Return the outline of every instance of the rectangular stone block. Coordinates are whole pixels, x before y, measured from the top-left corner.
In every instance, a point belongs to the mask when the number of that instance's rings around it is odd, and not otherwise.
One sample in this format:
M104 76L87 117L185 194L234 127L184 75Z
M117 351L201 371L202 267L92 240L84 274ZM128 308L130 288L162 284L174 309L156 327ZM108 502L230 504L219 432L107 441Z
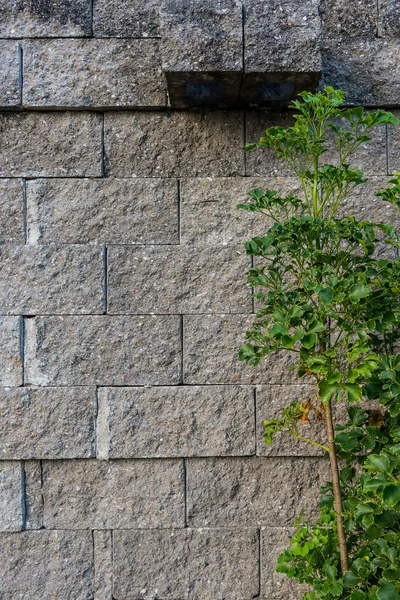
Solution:
M102 118L100 114L85 112L76 113L38 112L24 113L6 113L0 114L0 133L2 140L0 151L0 177L73 177L81 176L94 177L102 175L102 163L101 140Z
M109 112L105 114L105 137L106 167L111 177L163 177L230 176L243 173L243 119L240 112L215 112L206 113L190 112L157 113L153 112Z
M0 244L23 244L25 240L24 221L23 183L15 179L4 179L0 181Z
M233 522L237 527L262 525L269 526L283 526L293 524L295 517L304 510L306 518L313 515L319 504L320 486L329 479L329 465L327 460L319 458L254 458L243 458L189 459L187 465L188 525L194 527L231 527Z
M63 600L87 600L93 596L93 558L92 533L88 531L75 532L71 531L43 531L8 533L0 536L0 554L2 558L0 565L0 594L9 600L14 599L33 600L37 598L63 598Z
M239 349L245 341L245 331L250 330L255 316L247 315L185 315L183 319L184 375L184 383L194 385L211 384L225 384L274 383L278 384L299 382L296 374L287 370L293 363L292 357L288 352L275 354L265 358L257 368L248 366L238 360Z
M102 459L115 458L138 458L237 455L253 454L255 450L254 437L254 396L252 388L237 386L189 387L175 386L147 388L101 388L98 392L99 407L97 437L97 457Z
M139 247L115 246L108 249L108 312L112 314L215 313L250 313L252 309L252 299L250 291L245 282L245 274L251 266L251 261L242 248L232 246L223 248L215 247L200 248L187 246L153 246Z
M46 528L57 529L71 529L178 528L184 526L184 485L183 462L176 460L127 461L107 462L77 460L73 462L65 461L45 461L43 467L44 524Z
M83 108L100 107L161 107L166 105L166 82L161 70L161 61L158 40L138 40L84 39L66 40L61 39L48 41L40 40L24 41L24 81L23 102L25 107L54 107L61 108L78 107Z
M114 531L114 582L113 597L117 600L139 600L156 595L166 600L180 598L184 600L198 600L202 598L249 600L258 595L259 549L258 531L254 529L230 530L185 529L180 531ZM141 551L132 552L132 548L137 548Z
M0 106L6 108L18 106L21 104L20 79L20 70L19 57L20 53L19 42L12 40L8 41L4 40L0 40L0 54L1 58L0 65Z
M32 385L44 386L99 385L173 385L181 382L180 318L175 316L112 317L104 315L100 316L39 317L27 320L26 335L25 364L26 382Z
M238 177L236 178L191 178L183 179L181 183L181 242L186 243L204 245L234 244L243 243L256 235L264 235L266 230L272 225L272 220L266 216L243 211L236 208L236 204L250 202L247 192L255 188L266 190L270 189L275 190L284 195L291 193L301 194L301 190L297 179L290 177L283 178L279 177L258 178Z
M94 555L94 600L112 600L112 587L113 543L113 531L101 530L99 531L93 531Z
M42 484L42 472L41 461L37 460L29 460L24 462L25 488L25 529L29 530L42 529L43 527L43 507Z
M0 531L19 531L23 528L25 516L24 511L23 484L23 472L20 462L0 462ZM0 536L1 541L2 535Z
M22 350L21 346L22 328L22 320L17 317L0 317L0 346L1 350L0 357L0 386L17 386L22 385Z
M34 0L0 0L0 7L1 18L0 25L0 37L6 38L31 37L62 37L91 35L91 15L90 0L54 0L42 0L38 3Z
M85 246L5 246L0 247L0 313L32 315L38 314L102 314L105 308L104 287L104 251L103 247Z
M397 38L399 37L400 17L400 6L396 0L378 0L377 4L379 17L378 20L378 33L379 37Z
M263 598L267 598L273 600L297 600L303 596L307 590L306 586L298 584L295 579L289 579L283 574L276 572L276 562L280 553L290 546L290 541L295 532L295 528L285 527L267 527L261 529L261 594Z
M147 0L144 2L141 0L125 0L125 2L105 0L94 0L93 13L93 32L95 37L115 37L138 38L159 37L159 17L158 12L159 0Z
M334 39L363 38L373 39L377 34L377 25L378 17L376 0L353 0L350 11L346 0L322 0L320 4L320 9L322 25L322 32L323 38L330 40Z
M56 459L89 458L95 456L95 424L97 408L94 388L32 388L3 388L0 397L0 413L2 417L2 427L0 431L0 459Z
M98 243L123 244L178 244L178 188L176 180L170 179L55 179L27 181L27 217L28 243L71 243L75 244Z
M388 137L388 173L392 174L396 171L400 171L400 127L393 125L387 125ZM392 110L393 113L399 120L400 116L400 110Z

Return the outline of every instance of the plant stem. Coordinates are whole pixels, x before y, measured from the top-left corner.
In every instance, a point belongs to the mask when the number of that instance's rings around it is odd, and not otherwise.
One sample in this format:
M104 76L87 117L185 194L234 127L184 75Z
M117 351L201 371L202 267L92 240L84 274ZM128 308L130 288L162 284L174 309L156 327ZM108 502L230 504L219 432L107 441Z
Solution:
M335 509L340 553L340 558L342 573L343 575L348 569L348 556L345 531L344 532L343 517L342 496L340 486L338 462L334 438L334 431L331 400L325 404L326 423L330 462L333 488L334 502Z

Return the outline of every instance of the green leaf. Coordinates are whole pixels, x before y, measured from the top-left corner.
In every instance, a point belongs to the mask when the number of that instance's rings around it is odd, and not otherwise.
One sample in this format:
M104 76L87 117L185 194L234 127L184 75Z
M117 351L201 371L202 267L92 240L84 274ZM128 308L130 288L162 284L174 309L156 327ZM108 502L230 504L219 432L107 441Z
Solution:
M344 385L343 383L343 388L347 396L348 401L351 402L356 402L361 400L362 396L362 390L360 386L358 384L354 383L345 383Z
M394 507L400 500L400 483L398 484L391 484L385 487L383 491L383 499L386 505L390 507Z
M391 582L386 581L381 579L379 587L377 591L377 596L379 600L399 600L400 597L396 589L395 585Z
M388 473L389 467L389 461L387 457L383 455L369 455L363 465L363 468L366 469L384 474Z
M332 288L328 287L319 291L318 294L324 304L328 304L332 302L334 296L334 292Z
M343 584L347 587L352 587L360 583L361 579L350 571L348 571L344 574L343 579Z
M339 388L339 386L335 384L329 384L326 380L322 380L318 385L320 398L321 398L322 402L326 403L331 399L334 394L338 392Z
M370 295L372 291L371 287L364 284L359 283L352 286L349 291L349 296L350 300L354 302L358 302L361 299L366 297Z
M315 333L308 333L302 337L301 343L304 347L308 349L312 348L315 344L317 339L317 337Z

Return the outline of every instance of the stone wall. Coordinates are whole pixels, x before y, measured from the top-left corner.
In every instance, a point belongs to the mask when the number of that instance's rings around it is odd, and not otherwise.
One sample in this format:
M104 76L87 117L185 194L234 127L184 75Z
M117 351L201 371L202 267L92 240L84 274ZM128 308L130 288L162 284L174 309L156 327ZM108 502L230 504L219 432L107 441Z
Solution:
M244 155L244 142L256 140L268 125L289 123L290 115L283 109L265 111L237 105L225 110L171 110L163 62L174 34L184 41L181 25L166 41L162 28L168 22L154 0L0 0L0 282L0 600L113 600L235 600L300 598L300 591L274 573L274 558L289 540L294 517L303 509L310 516L316 508L320 484L327 475L327 461L309 448L282 437L270 448L262 443L262 420L277 414L288 399L305 398L314 391L286 371L287 357L275 356L253 371L238 363L237 352L255 309L245 282L245 271L250 265L242 246L247 237L262 232L268 224L234 209L251 187L296 188L286 167L266 152ZM399 39L400 3L396 0L327 0L310 0L309 11L318 17L313 33L321 53L322 81L349 91L348 101L400 107ZM290 48L305 18L298 48L309 30L308 14L293 9L293 2L251 2L231 17L223 10L241 50L231 72L239 69L242 85L251 64L266 64L254 59L254 38L242 18L255 13L259 28L272 22ZM347 212L396 222L389 209L376 208L373 193L393 170L400 169L400 129L379 128L370 143L359 148L354 162L371 176L368 188L348 201ZM277 41L272 31L260 41L261 53Z

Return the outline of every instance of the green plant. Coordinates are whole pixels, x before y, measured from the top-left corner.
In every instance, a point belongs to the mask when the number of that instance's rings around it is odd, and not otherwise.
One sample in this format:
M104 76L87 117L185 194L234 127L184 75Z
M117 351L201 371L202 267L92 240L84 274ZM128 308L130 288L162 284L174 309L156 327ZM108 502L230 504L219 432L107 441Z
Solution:
M286 431L299 438L319 446L329 454L332 479L322 490L321 515L313 527L300 518L290 549L282 554L278 563L279 570L311 586L306 599L334 598L398 600L400 590L400 573L393 565L400 547L400 469L397 436L400 401L400 357L396 356L396 344L400 331L400 260L394 256L399 247L399 237L392 226L338 215L342 203L355 188L368 182L363 172L350 166L349 158L358 147L369 140L368 132L373 126L399 123L392 114L382 110L367 112L362 108L341 108L345 93L329 87L317 94L305 92L291 106L295 110L293 127L271 127L257 144L249 144L245 149L270 148L289 165L301 184L302 196L288 195L283 197L273 190L250 190L250 203L237 205L242 209L266 215L273 223L264 236L256 237L245 243L247 254L253 256L255 265L248 273L248 284L254 289L259 308L253 325L239 354L240 359L255 367L265 357L277 351L291 353L298 376L312 381L316 387L316 403L293 403L284 409L280 418L265 421L265 441L270 444L276 431ZM370 423L372 413L353 406L349 408L349 422L345 425L336 424L337 434L335 439L334 404L359 402L366 397L385 406L379 427ZM301 436L300 423L307 420L310 410L326 423L327 444ZM400 206L400 175L396 174L390 187L377 193L384 201ZM324 155L328 148L328 139L336 148L336 164L324 164ZM339 458L347 462L345 468L339 469ZM390 258L379 258L381 247ZM354 467L358 462L363 470L362 475Z

